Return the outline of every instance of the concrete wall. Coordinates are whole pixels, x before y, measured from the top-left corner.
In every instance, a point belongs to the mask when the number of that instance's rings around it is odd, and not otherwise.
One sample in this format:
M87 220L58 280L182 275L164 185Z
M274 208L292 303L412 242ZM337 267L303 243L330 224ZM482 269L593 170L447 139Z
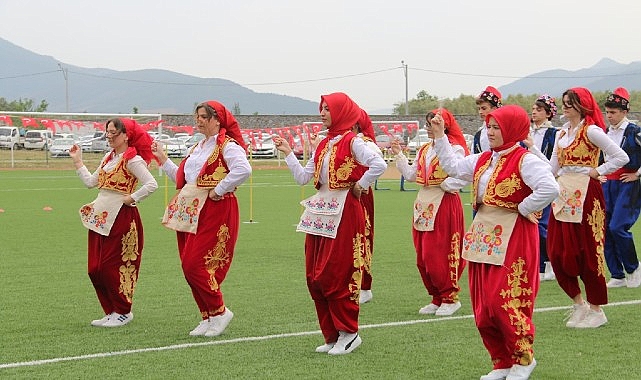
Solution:
M316 122L320 120L318 115L237 115L236 117L242 129L273 128L300 125L304 122ZM464 133L474 134L481 124L481 118L477 115L455 115L456 118ZM408 116L388 115L370 115L373 121L408 121L419 120L422 127L425 122L424 115L412 115ZM163 115L164 125L194 125L194 120L193 115ZM627 117L632 120L639 120L641 117L641 112L631 112ZM557 115L553 121L554 125L561 127L562 123Z

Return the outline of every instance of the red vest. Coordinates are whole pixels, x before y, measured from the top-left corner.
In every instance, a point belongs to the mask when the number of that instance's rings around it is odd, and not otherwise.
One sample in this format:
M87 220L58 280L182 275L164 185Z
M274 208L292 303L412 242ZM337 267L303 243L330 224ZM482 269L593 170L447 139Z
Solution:
M430 186L438 186L449 176L441 167L438 157L434 156L430 162L426 165L425 158L432 145L431 143L424 145L420 148L416 158L417 162L417 176L416 181L418 184Z
M560 148L557 144L557 155L559 164L561 167L566 166L580 166L597 168L600 155L600 148L598 147L590 141L587 135L588 126L584 123L579 129L573 142L567 148ZM566 134L566 131L562 131L557 141Z
M482 204L505 208L511 210L518 211L518 204L524 199L532 193L532 189L527 186L523 181L520 174L522 165L523 157L528 153L526 149L517 146L509 152L500 156L494 170L489 179L485 193L482 200ZM477 199L478 189L478 184L481 176L487 169L491 162L492 151L487 151L482 153L475 167L473 182L473 189L474 199ZM474 204L475 209L479 206Z
M105 160L101 165L98 176L98 188L103 189L107 189L119 192L125 194L132 194L136 188L138 180L126 167L127 161L122 158L113 171L107 173L103 168L109 160Z
M235 140L227 136L222 144L216 144L215 148L203 166L196 180L196 184L198 187L209 188L214 188L229 172L229 170L222 154L224 147L230 142L235 143ZM176 174L176 188L181 189L186 183L184 171L184 166L187 159L186 157L180 164L179 168Z
M330 153L329 168L329 181L328 185L330 190L346 189L350 188L360 179L368 168L358 163L353 156L351 149L352 140L357 136L352 132L348 130L337 143L333 145ZM328 153L329 139L324 139L316 150L315 161L314 183L317 190L320 186L319 179L321 169L325 155Z

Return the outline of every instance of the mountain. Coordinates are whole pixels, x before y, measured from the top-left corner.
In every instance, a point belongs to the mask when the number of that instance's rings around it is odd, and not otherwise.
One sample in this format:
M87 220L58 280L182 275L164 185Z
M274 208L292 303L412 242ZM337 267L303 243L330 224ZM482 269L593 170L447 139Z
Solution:
M629 91L636 90L641 90L641 61L636 61L629 64L622 64L607 58L604 58L593 66L589 68L572 71L556 69L540 72L515 81L498 89L504 97L519 94L526 95L547 93L553 96L559 96L567 89L573 87L585 87L593 91L609 91L621 86L626 87Z
M40 55L20 47L0 38L0 96L9 101L19 99L31 99L38 105L42 99L49 103L48 112L66 112L68 95L69 112L122 113L131 113L135 106L139 113L191 114L196 103L210 99L218 100L232 110L236 102L242 114L280 114L285 115L318 114L318 103L296 97L267 93L258 93L231 81L218 78L201 78L158 69L151 69L132 71L118 71L102 68L85 68L61 63L50 56Z

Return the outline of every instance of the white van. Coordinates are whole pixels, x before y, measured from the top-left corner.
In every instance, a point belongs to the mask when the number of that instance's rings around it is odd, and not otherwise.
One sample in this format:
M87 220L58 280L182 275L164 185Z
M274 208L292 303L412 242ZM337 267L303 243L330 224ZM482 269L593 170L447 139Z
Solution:
M53 133L49 130L28 130L25 135L25 140L24 147L27 149L39 149L43 150L51 145L53 138Z

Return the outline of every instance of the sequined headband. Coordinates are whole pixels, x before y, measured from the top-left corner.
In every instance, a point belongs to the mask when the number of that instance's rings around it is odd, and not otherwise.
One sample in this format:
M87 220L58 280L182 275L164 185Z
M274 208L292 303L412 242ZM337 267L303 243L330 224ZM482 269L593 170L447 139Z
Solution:
M486 101L493 105L493 106L498 108L502 106L502 103L500 97L492 92L487 91L483 91L479 97L479 99Z
M630 105L628 100L616 94L610 94L606 99L605 107L606 106L612 108L619 108L625 110L630 110Z
M552 116L553 118L557 113L557 107L555 102L555 98L548 95L549 94L545 94L536 99L538 103L539 101L544 103L547 105Z

